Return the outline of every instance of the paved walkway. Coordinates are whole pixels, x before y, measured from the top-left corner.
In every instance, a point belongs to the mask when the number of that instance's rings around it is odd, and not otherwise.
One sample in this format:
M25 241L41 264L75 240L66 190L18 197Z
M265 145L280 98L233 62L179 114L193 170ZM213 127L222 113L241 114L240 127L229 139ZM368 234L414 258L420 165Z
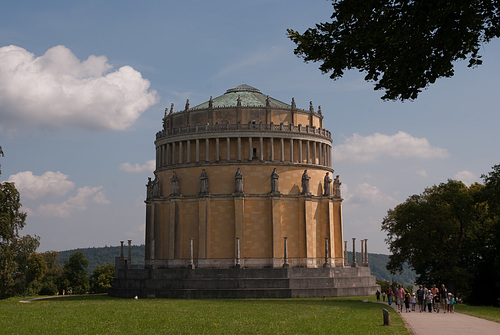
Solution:
M437 334L442 335L468 335L472 334L489 335L500 335L500 323L498 323L460 313L444 313L441 310L439 313L431 312L433 313L423 312L421 313L417 311L406 313L403 307L403 313L400 314L405 322L413 333L417 335ZM397 306L394 303L390 306L397 310Z

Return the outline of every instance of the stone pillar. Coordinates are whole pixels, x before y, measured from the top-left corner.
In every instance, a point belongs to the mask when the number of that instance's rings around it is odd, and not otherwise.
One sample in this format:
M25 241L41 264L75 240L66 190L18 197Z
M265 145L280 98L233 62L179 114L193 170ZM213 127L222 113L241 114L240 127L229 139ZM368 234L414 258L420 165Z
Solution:
M205 162L209 162L210 161L209 156L209 139L207 138L205 138L205 152L206 150L205 157Z
M219 162L219 139L217 136L216 141L216 156L215 161L218 162Z
M239 237L236 237L236 249L235 266L236 268L240 268L241 267L240 260L240 248Z
M280 138L280 161L283 162L284 160L284 139L282 138Z
M325 238L325 262L323 266L325 268L329 268L331 266L329 260L329 247L328 249L329 239L327 238Z
M365 241L365 263L368 267L368 256L367 245L367 241L368 239L363 240Z
M227 142L226 159L229 163L230 159L230 137L227 137L226 140Z
M319 165L323 165L322 158L322 154L323 144L321 143L319 143Z
M171 154L171 147L170 143L167 143L166 146L166 165L170 165L171 163L170 152Z
M175 142L170 143L172 144L172 159L171 157L172 161L172 165L175 164L176 147Z
M294 139L290 138L290 162L293 162L294 161L293 152L294 151L293 148L293 140Z
M298 141L299 149L299 161L297 162L302 163L302 158L303 160L302 153L302 140L299 139Z
M313 164L316 164L317 155L316 146L316 142L314 141L312 142L313 148Z
M352 238L353 242L353 249L352 254L353 252L353 258L352 267L356 267L357 266L356 259L355 243L355 238Z
M237 139L237 161L240 162L241 162L241 155L242 157L241 148L241 137L238 136Z
M179 164L182 164L183 162L183 143L181 140L179 143Z
M190 238L190 259L188 267L189 269L193 269L195 268L194 261L194 253L193 242L193 238Z
M284 257L283 268L288 268L289 266L288 262L288 258L287 241L287 237L284 237Z
M128 242L128 262L127 264L129 269L131 268L132 258L131 248L131 244L132 240L129 239Z
M186 149L187 153L186 158L186 163L190 163L191 150L190 149L190 140L187 140L186 143L187 151Z
M270 137L270 160L273 161L274 161L274 144L273 137Z
M121 245L120 252L120 257L123 261L124 255L124 251L123 247L124 245L124 241L120 241Z
M195 147L196 152L195 159L196 163L199 163L199 150L200 146L199 143L199 139L196 139L196 149Z
M361 256L361 263L359 263L363 266L365 262L364 259L364 240L360 240L360 244L361 250L360 254Z
M310 163L310 142L308 139L306 142L306 163Z
M347 243L349 242L345 241L344 242L344 254L343 252L344 258L344 266L348 266L348 254L347 247L348 249Z
M248 138L249 148L249 153L248 160L251 161L253 157L253 152L252 137L250 137Z
M259 139L260 145L259 160L262 161L263 161L263 137L260 137Z

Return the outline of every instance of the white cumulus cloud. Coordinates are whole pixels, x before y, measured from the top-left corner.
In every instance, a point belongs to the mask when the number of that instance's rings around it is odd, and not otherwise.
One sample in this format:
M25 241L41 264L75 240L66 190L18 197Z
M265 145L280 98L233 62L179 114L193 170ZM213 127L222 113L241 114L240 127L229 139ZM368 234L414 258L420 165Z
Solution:
M61 45L53 47L40 57L18 46L11 45L0 48L0 116L2 120L0 130L14 132L27 127L43 127L58 128L67 126L91 129L122 130L131 126L143 112L158 101L157 91L149 90L150 82L142 77L140 73L128 65L113 71L105 56L90 56L82 62L66 47Z
M9 176L8 182L13 182L23 198L34 200L50 196L62 196L74 188L74 182L68 180L68 176L58 171L57 172L47 171L43 175L39 176L33 174L32 171L23 171L25 172L20 172L14 175Z
M368 136L362 136L356 133L351 137L346 139L345 143L334 147L333 152L334 159L337 161L343 161L366 162L372 161L382 157L405 158L421 158L425 159L434 158L445 158L449 157L448 151L442 148L434 147L430 144L426 138L416 138L405 132L401 131L394 135L387 135L378 133Z
M355 190L349 196L348 200L349 204L367 204L369 203L373 204L388 205L392 204L397 203L396 199L388 195L383 193L379 188L373 185L367 183L363 183L356 186Z
M478 182L478 177L471 172L466 170L458 172L454 175L453 179L461 181L465 184L469 186L472 184L476 182Z
M74 212L87 210L89 204L94 203L100 205L105 205L110 203L105 197L102 186L93 187L85 186L78 189L76 195L69 198L65 201L61 203L46 204L38 206L38 213L45 216L67 218Z
M137 164L139 163L132 164L128 162L120 164L119 169L128 173L136 173L149 172L149 173L155 170L156 168L156 164L155 160L150 160L142 164Z

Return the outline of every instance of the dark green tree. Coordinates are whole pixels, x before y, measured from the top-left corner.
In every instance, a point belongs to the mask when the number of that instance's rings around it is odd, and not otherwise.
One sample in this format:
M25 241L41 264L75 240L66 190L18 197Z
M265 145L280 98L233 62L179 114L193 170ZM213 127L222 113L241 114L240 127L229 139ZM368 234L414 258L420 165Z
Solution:
M499 284L498 277L488 275L495 271L494 261L499 255L494 233L497 225L492 219L486 200L488 185L474 184L468 187L459 181L448 180L448 182L428 188L422 194L409 197L405 202L388 211L387 215L383 220L382 229L387 232L387 243L392 254L387 267L393 273L400 271L404 262L413 267L418 275L417 283L439 285L443 283L452 291L472 303L490 304L496 305L500 296L499 290L494 288ZM484 287L488 287L488 299L484 293ZM474 301L475 297L480 297L481 301Z
M381 99L400 100L416 99L420 92L439 78L454 76L454 61L468 59L468 66L473 67L483 63L479 52L483 44L500 35L500 2L496 0L352 0L333 0L333 12L330 22L320 23L301 34L293 29L288 29L289 38L297 45L294 52L306 61L321 62L320 69L323 73L331 73L329 78L336 79L341 78L346 70L356 69L366 74L365 80L375 82L375 90L386 90Z
M111 287L111 284L115 275L115 266L112 264L103 264L95 267L93 271L90 279L91 285L91 291L95 293L107 293L109 288Z
M3 182L0 185L0 298L5 298L17 294L22 294L24 283L27 273L27 260L29 255L36 250L39 245L39 237L24 236L20 237L20 231L25 227L26 214L21 209L20 195L13 183ZM0 146L0 156L4 155Z
M87 275L88 260L85 257L82 252L74 252L64 264L62 275L60 279L60 289L67 292L71 290L75 294L83 294L89 291L89 279Z

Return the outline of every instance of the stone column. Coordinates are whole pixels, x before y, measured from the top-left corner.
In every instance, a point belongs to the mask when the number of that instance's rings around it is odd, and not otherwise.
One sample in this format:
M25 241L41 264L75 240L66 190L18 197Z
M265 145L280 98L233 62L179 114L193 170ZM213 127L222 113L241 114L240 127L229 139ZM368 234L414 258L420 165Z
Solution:
M219 139L217 136L216 141L216 157L215 161L218 162L219 162Z
M365 262L368 264L369 263L368 258L368 250L367 243L368 239L365 239Z
M353 252L353 258L352 267L356 267L357 266L356 259L355 243L355 238L352 238L353 242L353 249L352 254Z
M209 156L209 138L205 138L205 151L206 149L205 158L205 162L209 162L210 161Z
M310 163L310 142L308 139L306 142L306 163Z
M348 264L348 253L347 249L348 249L347 243L349 242L345 241L344 242L344 254L343 252L344 258L344 266L347 266Z
M191 153L190 148L190 140L187 140L186 143L187 151L186 149L187 153L186 158L186 163L190 163L190 157Z
M229 163L230 159L230 137L227 137L226 140L227 142L226 159Z
M263 161L263 137L260 137L259 139L260 145L259 160L262 161Z
M302 163L302 140L299 139L298 141L299 149L299 163Z
M320 141L319 146L319 165L323 165L322 159L322 155L323 145Z
M248 138L249 148L249 153L248 160L251 161L253 157L253 152L252 137L250 137Z
M316 164L317 155L316 146L316 142L314 141L312 142L313 148L313 164Z
M173 142L171 143L172 147L172 165L176 164L175 163L176 147L175 142Z
M240 162L241 162L241 158L242 154L241 151L241 138L239 135L237 138L237 149L238 147L237 156L237 161Z
M124 251L123 247L124 245L124 241L120 241L121 245L120 252L120 257L123 261L124 255Z
M284 139L282 138L280 138L280 161L283 162L284 160Z
M236 237L236 249L235 266L236 268L240 268L241 267L240 260L240 244L239 237Z
M360 240L361 244L360 242L361 246L360 244L361 250L360 254L361 256L361 263L359 264L364 265L365 261L364 260L364 240Z
M294 162L293 151L294 151L293 148L293 140L294 139L290 138L290 162Z
M129 239L128 242L128 262L127 264L129 269L131 268L132 258L131 248L131 244L132 240Z
M199 163L199 147L200 149L199 143L199 139L196 139L196 146L195 148L196 152L195 159L196 163Z
M166 146L166 154L165 156L166 160L166 164L167 166L171 164L171 160L170 155L171 151L171 147L170 143L167 143Z
M284 259L283 268L288 268L289 266L288 262L288 258L287 241L287 237L284 237Z
M193 238L190 238L190 259L188 267L189 269L193 269L195 268L194 261L194 253L193 242Z
M270 160L273 161L274 161L274 144L273 137L270 137Z
M182 164L183 162L183 143L181 140L179 143L179 164Z
M331 266L329 260L329 247L328 249L329 239L327 238L325 238L325 262L323 266L325 268L329 268Z

